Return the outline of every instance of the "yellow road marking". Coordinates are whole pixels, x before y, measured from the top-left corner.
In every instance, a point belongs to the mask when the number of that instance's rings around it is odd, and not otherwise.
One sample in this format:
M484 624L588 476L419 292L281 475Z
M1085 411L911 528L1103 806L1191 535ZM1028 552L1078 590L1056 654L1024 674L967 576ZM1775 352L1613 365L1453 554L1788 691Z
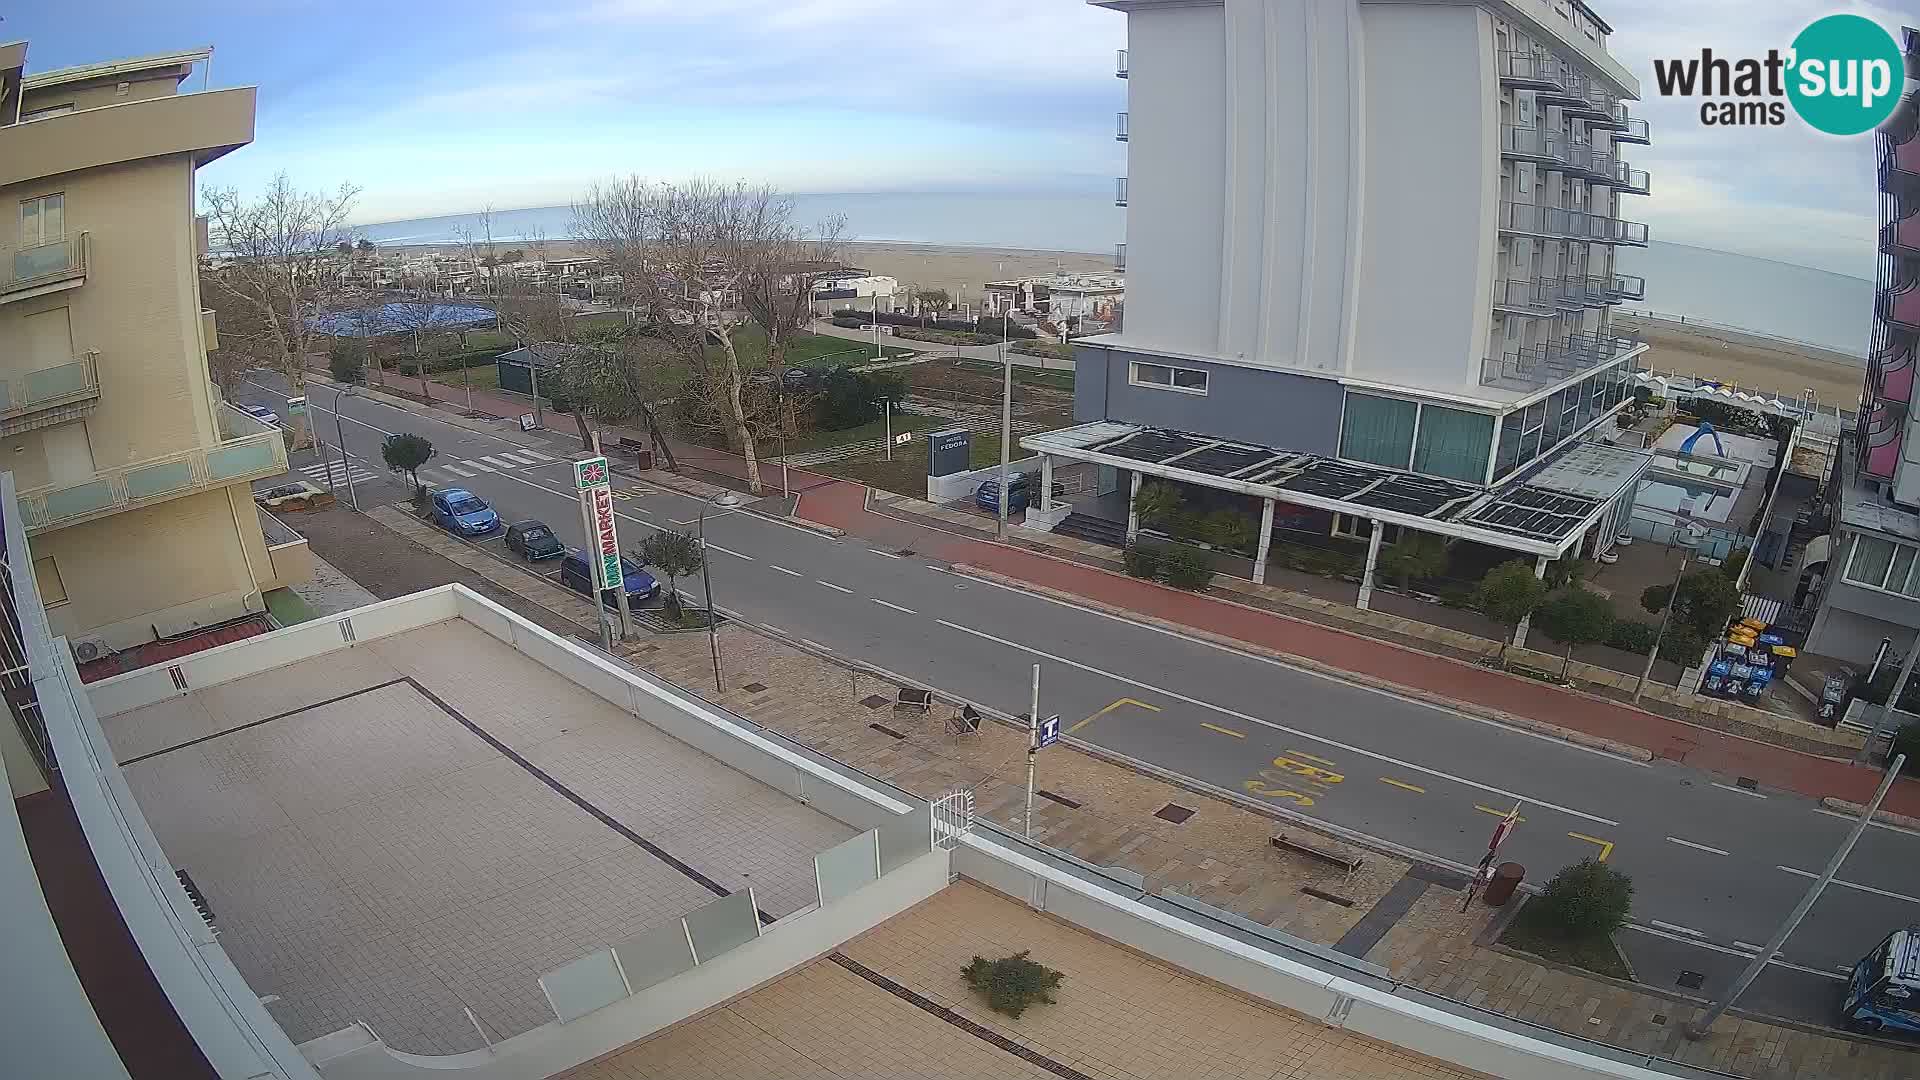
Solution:
M1290 750L1286 752L1292 756L1330 766L1337 764L1330 760L1300 751L1294 750Z
M1145 702L1130 698L1121 698L1109 704L1090 716L1076 723L1067 729L1066 733L1070 734L1075 732L1115 709L1125 705L1131 705L1155 712L1162 711L1159 707Z
M1425 794L1424 788L1387 777L1379 777L1379 781L1385 784L1417 793Z
M1212 724L1202 722L1202 727L1227 736L1244 739L1245 734Z
M1272 760L1272 765L1295 775L1306 778L1309 782L1340 783L1345 779L1343 775L1286 757L1278 757Z
M1601 849L1596 861L1605 862L1616 845L1612 842L1577 832L1570 832L1566 835L1572 838L1598 845Z
M1483 813L1502 818L1507 818L1509 811L1496 809L1482 805L1475 804L1474 808ZM1527 820L1524 816L1519 816L1514 819L1518 822L1523 822Z

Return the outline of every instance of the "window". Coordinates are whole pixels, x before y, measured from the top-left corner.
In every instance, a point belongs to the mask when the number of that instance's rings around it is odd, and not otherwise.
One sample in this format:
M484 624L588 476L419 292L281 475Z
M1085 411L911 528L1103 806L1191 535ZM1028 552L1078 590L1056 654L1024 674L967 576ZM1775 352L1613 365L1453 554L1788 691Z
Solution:
M64 115L75 111L75 106L72 102L45 107L23 112L20 116L20 122L24 123L60 115Z
M1413 469L1418 472L1477 484L1484 482L1493 433L1493 416L1485 414L1423 404L1413 458Z
M1916 561L1920 561L1920 549L1879 537L1861 534L1855 540L1845 576L1850 583L1920 597L1920 576L1913 573Z
M21 248L30 248L65 240L64 217L64 194L52 194L21 201Z
M44 606L50 607L68 602L68 597L60 574L53 556L43 556L33 561L36 582Z
M1340 443L1340 456L1347 459L1402 469L1409 468L1419 406L1415 402L1348 392L1346 396Z
M1134 385L1205 395L1208 391L1209 373L1205 370L1133 361L1130 365L1130 382Z
M1372 534L1373 523L1371 519L1360 516L1337 513L1333 515L1331 534L1336 537L1358 540L1369 540ZM1382 526L1382 544L1390 546L1399 542L1401 535L1400 526L1389 523Z

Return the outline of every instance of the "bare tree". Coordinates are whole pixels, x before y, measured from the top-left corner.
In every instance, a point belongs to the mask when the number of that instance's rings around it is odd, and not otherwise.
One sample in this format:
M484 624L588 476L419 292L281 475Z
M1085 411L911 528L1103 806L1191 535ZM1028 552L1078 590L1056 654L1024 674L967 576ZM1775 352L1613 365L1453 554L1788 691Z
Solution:
M748 409L748 381L736 333L749 269L768 260L767 251L790 238L788 205L770 188L697 180L676 184L652 184L631 175L594 184L574 209L573 236L620 275L625 296L649 312L657 337L687 363L699 391L722 422L728 445L744 456L749 489L757 495L763 491L756 437Z
M316 338L325 336L313 319L327 311L341 284L332 266L339 258L335 245L353 239L346 222L360 189L345 183L333 194L300 191L284 172L277 174L257 199L243 199L236 188L205 188L201 197L209 218L210 244L227 255L227 264L209 277L217 312L222 301L250 310L260 338L270 345L270 362L286 379L290 396L305 397L308 359ZM303 448L312 442L305 415L287 417L293 448Z
M761 242L742 252L741 300L748 317L760 327L766 337L768 368L777 377L786 370L786 351L794 337L807 331L812 321L812 292L825 274L840 268L839 254L846 222L840 216L823 221L812 232L797 231L791 224L791 200L784 196L772 196L769 202Z
M411 356L417 365L423 400L430 404L432 400L429 388L430 351L436 354L441 313L446 306L438 284L422 274L402 275L401 286L404 299L386 306L386 317L411 336Z
M496 295L495 281L498 267L501 262L493 235L493 207L489 203L477 216L477 228L464 223L454 228L454 234L464 255L476 277L484 277L487 296Z

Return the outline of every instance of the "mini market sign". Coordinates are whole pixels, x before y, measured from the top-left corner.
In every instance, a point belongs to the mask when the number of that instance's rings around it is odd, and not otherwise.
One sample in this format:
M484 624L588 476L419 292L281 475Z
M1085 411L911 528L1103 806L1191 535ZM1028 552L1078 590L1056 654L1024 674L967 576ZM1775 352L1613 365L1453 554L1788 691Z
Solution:
M611 474L605 456L574 461L573 465L576 487L579 495L585 530L595 555L597 585L602 589L623 587L624 579L621 569L611 485Z

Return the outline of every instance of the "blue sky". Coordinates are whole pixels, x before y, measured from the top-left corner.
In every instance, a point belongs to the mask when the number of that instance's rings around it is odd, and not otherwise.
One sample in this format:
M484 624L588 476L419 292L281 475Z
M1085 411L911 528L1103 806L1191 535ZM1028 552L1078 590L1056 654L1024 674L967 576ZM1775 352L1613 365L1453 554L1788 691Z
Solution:
M1112 50L1125 46L1125 17L1072 0L613 0L455 4L432 0L72 0L0 6L0 39L28 38L31 70L212 43L214 86L260 86L257 142L207 169L205 180L250 189L283 168L308 188L350 180L365 189L356 218L366 221L569 202L591 178L628 171L663 180L697 174L770 182L794 191L1080 191L1101 199L1125 168L1125 147L1111 140L1112 114L1124 106L1125 85L1112 77ZM1735 57L1784 46L1813 17L1850 6L1890 25L1920 23L1920 0L1884 0L1880 7L1806 0L1593 0L1616 29L1611 49L1642 81L1656 144L1631 150L1632 163L1653 173L1654 197L1628 200L1628 215L1650 223L1656 237L1871 276L1874 205L1871 140L1832 140L1801 128L1724 130L1701 127L1692 104L1653 98L1652 57L1696 55L1703 44Z

